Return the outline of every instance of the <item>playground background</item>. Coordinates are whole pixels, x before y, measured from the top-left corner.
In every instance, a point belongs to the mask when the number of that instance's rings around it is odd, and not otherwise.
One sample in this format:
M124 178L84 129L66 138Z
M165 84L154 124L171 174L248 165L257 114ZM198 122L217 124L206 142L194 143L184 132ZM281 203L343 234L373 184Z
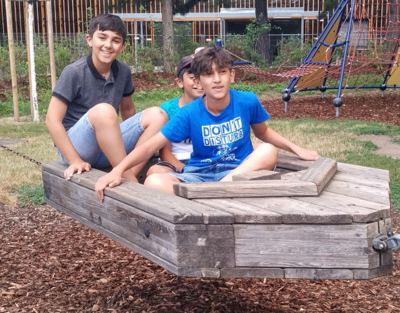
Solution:
M400 312L400 265L398 253L394 253L394 269L391 275L366 281L345 281L278 279L207 279L178 277L129 250L48 206L40 205L42 193L40 166L0 148L0 243L0 312L229 312L381 312L385 313ZM271 76L258 76L237 70L236 82L231 88L255 91L272 118L267 124L300 145L318 150L320 154L345 162L390 170L393 228L393 232L399 232L400 184L400 159L374 154L377 146L370 141L360 141L357 136L368 134L389 136L396 148L400 149L400 104L398 90L388 90L382 99L379 90L369 91L358 90L346 96L339 117L335 117L332 101L334 94L327 92L323 98L317 93L306 93L292 96L288 112L284 113L280 90L287 85L285 80ZM11 82L7 79L0 80L0 137L28 140L10 147L41 162L57 160L52 143L43 121L51 93L49 79L46 75L39 77L39 105L41 120L38 124L30 121L29 86L26 76L20 75L19 82L21 122L14 122L12 116ZM136 91L133 97L138 111L150 106L157 105L181 94L174 82L174 74L148 71L132 75Z

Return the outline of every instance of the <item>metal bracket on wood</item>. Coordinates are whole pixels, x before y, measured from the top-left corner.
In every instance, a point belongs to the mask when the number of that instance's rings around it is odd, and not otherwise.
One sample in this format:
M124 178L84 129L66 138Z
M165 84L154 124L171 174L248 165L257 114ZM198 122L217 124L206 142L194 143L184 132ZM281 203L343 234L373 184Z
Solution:
M374 237L372 245L376 251L381 252L385 251L389 249L395 250L399 250L400 248L400 234L393 234L393 233L389 231L387 235L379 234Z

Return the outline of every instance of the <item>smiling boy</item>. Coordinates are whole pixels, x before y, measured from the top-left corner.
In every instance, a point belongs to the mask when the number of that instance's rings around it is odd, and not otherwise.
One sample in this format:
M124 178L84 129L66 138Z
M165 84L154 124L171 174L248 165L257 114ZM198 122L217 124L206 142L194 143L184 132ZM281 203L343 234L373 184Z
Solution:
M293 153L305 160L316 160L319 156L317 152L302 148L294 144L277 133L267 126L265 122L269 116L254 93L231 90L229 88L235 74L229 53L221 47L212 46L204 49L197 54L191 64L192 71L197 80L204 90L204 96L183 107L178 114L161 129L155 136L133 151L116 167L108 174L100 178L95 185L95 190L98 198L102 201L104 197L103 191L106 186L113 187L119 185L121 181L121 174L127 169L147 159L150 155L170 141L175 143L190 137L193 144L193 152L187 165L182 169L182 173L151 174L145 181L145 185L173 194L173 183L184 182L230 181L233 175L263 169L272 170L277 161L277 147ZM255 136L264 142L254 150L250 138L250 128Z
M182 58L179 62L177 67L176 78L175 80L177 84L183 91L183 95L163 103L160 107L167 113L169 121L178 113L181 108L204 94L203 89L196 83L194 75L191 69L191 63L195 55L189 55ZM178 143L169 143L160 150L160 162L150 168L147 173L147 176L157 173L164 173L173 172L180 173L183 167L188 161L193 150L192 142L189 138Z
M102 14L93 18L89 26L89 32L86 36L87 44L93 49L91 54L65 67L53 91L46 118L46 125L54 142L58 154L62 161L69 166L64 173L65 179L70 179L75 172L79 174L84 171L89 171L91 166L101 168L110 166L114 167L121 162L134 147L138 146L157 133L167 120L165 112L159 108L150 108L136 114L131 95L134 91L130 67L126 64L115 59L122 52L125 46L126 32L125 24L119 17L109 14ZM136 177L146 160L142 164L138 164L133 168L127 168L122 175L127 179L137 182ZM118 113L120 113L123 123L119 123Z

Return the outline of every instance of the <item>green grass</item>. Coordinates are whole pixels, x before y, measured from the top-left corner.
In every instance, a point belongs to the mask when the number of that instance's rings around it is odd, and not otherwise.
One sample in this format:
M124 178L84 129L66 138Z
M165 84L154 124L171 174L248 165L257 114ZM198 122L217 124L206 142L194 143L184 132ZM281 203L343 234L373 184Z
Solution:
M24 206L29 205L34 207L45 204L44 192L42 183L38 183L40 184L31 185L27 185L17 188L14 189L17 194L17 197L21 205Z

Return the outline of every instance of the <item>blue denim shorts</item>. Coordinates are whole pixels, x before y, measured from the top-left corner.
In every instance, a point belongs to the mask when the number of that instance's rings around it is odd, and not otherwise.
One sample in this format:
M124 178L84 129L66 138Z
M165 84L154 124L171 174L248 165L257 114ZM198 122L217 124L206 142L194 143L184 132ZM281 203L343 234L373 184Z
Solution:
M169 175L175 176L180 180L184 182L190 183L195 182L210 182L219 181L223 178L233 170L241 164L235 164L227 163L229 164L220 163L218 164L210 165L198 167L196 166L187 166L189 165L184 166L181 173L166 173Z
M88 119L88 113L84 114L76 124L67 131L67 134L73 146L83 161L88 162L91 166L99 168L109 167L110 163L98 145L94 129ZM132 151L144 130L141 122L142 112L140 112L119 124L125 148L127 154ZM56 151L62 161L68 165L68 163L56 147Z
M169 168L173 170L175 171L173 172L179 173L177 168L172 164L170 162L164 161L160 161L155 165L164 166ZM189 160L187 159L185 160L178 160L182 163L186 165L187 164Z

